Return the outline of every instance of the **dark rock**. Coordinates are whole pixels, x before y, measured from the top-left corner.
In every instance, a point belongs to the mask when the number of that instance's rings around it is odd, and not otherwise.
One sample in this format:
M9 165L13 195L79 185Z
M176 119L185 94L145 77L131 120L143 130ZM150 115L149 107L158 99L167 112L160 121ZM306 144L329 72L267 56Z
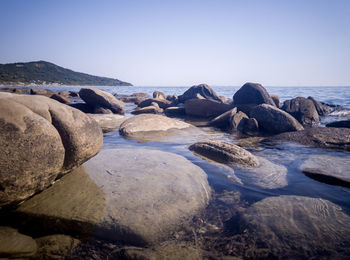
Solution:
M109 109L102 107L96 106L98 107L94 107L93 112L95 114L113 114L113 112Z
M94 107L92 107L85 103L72 103L68 105L79 110L85 113L92 113L90 114L94 113Z
M185 108L183 107L169 107L165 109L164 112L167 116L184 116L185 114Z
M335 109L333 109L329 106L325 104L323 104L320 102L314 99L314 98L310 96L307 98L313 102L318 114L320 115L318 116L323 116L327 114L328 114L334 110Z
M224 129L229 127L232 117L236 114L237 110L237 108L234 108L216 117L209 122L208 125Z
M246 135L256 135L259 131L258 121L254 118L242 118L242 119L238 125L237 128L238 131Z
M279 96L274 94L270 94L270 96L274 102L277 108L280 108L281 104L280 105L280 100Z
M249 117L244 113L240 111L238 112L230 118L229 126L230 124L230 129L234 130L238 130L237 129L239 125L243 119L248 119Z
M162 92L158 91L154 91L153 94L153 98L160 99L167 99L165 94Z
M283 141L296 142L305 145L323 148L334 148L339 149L346 150L350 151L350 129L346 128L310 128L302 131L283 133L266 139L266 141Z
M90 88L82 88L79 92L80 97L89 105L95 107L100 106L98 107L103 107L109 109L114 113L119 114L124 114L124 103L121 101L117 99L111 94L107 92L101 90Z
M344 121L339 121L333 122L326 124L326 127L330 127L343 128L350 128L350 120L342 120Z
M37 252L34 258L39 260L50 259L65 259L70 256L71 251L78 246L80 242L79 240L66 235L62 235L56 234L58 235L52 235L41 237L36 239L36 241L38 248Z
M28 236L21 234L14 229L10 227L0 226L0 258L3 259L24 258L28 258L34 256L37 250L37 245L34 239Z
M159 105L158 107L151 105L153 106L149 106L141 108L137 107L134 111L130 112L135 115L142 114L159 114L163 113L163 109L159 108Z
M320 119L317 111L312 100L304 98L305 97L298 97L290 100L286 100L283 104L282 109L290 114L295 118L302 124L308 126L314 126L319 124L320 123Z
M54 93L56 94L51 95L50 98L51 98L58 101L59 102L65 104L69 104L72 102L69 99L61 95Z
M208 118L209 117L215 117L224 113L233 108L232 107L231 105L230 105L208 99L190 99L185 102L185 110L187 115L189 115Z
M57 93L53 91L48 89L37 88L33 88L30 90L30 94L35 95L41 95L45 96L50 97L54 94L58 94Z
M259 129L268 133L272 133L273 134L286 132L303 130L303 128L297 120L289 114L271 105L263 104L255 107L251 112L250 117L257 120L259 125Z
M209 140L207 141L199 142L192 145L189 148L191 151L215 161L228 164L236 164L247 167L257 167L259 164L258 160L251 153L236 145L230 143L214 140Z
M222 101L220 98L211 87L205 84L199 84L201 85L197 85L193 86L183 93L183 94L178 97L180 103L183 103L188 100L198 98L198 94L199 95L205 99L210 99L208 100L216 101L222 103Z
M142 108L145 107L151 106L152 102L157 103L160 108L165 109L168 107L172 106L172 102L165 99L161 99L153 98L151 99L147 99L138 104L138 106Z
M242 105L253 105L266 104L274 106L276 105L266 90L262 85L255 83L246 83L234 94L233 99L233 103L235 106Z

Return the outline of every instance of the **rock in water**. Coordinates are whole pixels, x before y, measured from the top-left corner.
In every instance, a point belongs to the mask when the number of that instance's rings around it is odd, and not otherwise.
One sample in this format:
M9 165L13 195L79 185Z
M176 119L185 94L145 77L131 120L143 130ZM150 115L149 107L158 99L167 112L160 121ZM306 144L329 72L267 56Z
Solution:
M167 99L166 95L162 92L158 91L154 91L153 94L153 98L160 99L165 99L163 100Z
M332 122L327 124L326 123L326 127L330 127L343 128L350 128L350 120L343 120L341 121Z
M123 115L113 114L87 114L88 116L92 118L97 122L99 126L103 131L107 132L120 126L123 121L125 121L125 117Z
M183 103L188 100L192 99L196 99L199 97L203 97L201 98L219 102L222 103L222 100L211 87L206 84L199 84L201 85L197 85L193 86L186 91L181 95L178 98L180 103Z
M67 230L82 233L92 233L99 237L104 239L140 245L157 243L161 240L166 238L184 222L190 219L207 205L210 195L210 188L208 184L206 173L183 157L175 154L147 149L119 149L117 150L103 150L95 157L84 164L87 173L84 172L84 168L80 168L65 176L48 189L20 205L17 211L23 219L27 219L27 225L35 219L47 228L55 230Z
M308 176L315 179L326 183L348 187L350 187L350 157L340 157L325 155L313 155L300 166L300 170Z
M36 256L35 254L35 259L65 259L69 257L70 253L80 242L80 241L69 236L65 235L48 235L50 236L41 237L37 239L36 240L38 246L38 250Z
M286 100L283 104L282 109L283 110L290 114L300 122L301 124L309 126L314 126L319 124L320 123L320 119L318 113L314 104L312 100L304 98L305 97L298 97L290 100Z
M296 119L289 114L273 106L265 104L255 106L250 113L250 117L254 118L258 121L259 129L269 133L273 133L274 134L286 132L297 131L304 129Z
M224 129L229 127L232 118L237 112L237 108L234 108L218 116L211 120L208 124L211 126L217 127L220 128L224 128Z
M233 103L235 106L240 105L253 105L266 104L274 106L276 105L266 90L262 85L255 83L246 83L234 94L233 99Z
M32 256L36 253L37 249L37 245L35 241L31 237L21 234L14 229L10 227L0 226L0 255L1 259L8 258L28 258Z
M224 103L215 101L208 99L190 99L185 102L185 110L187 115L209 118L207 117L215 117L222 114L231 109L232 109L232 106Z
M209 140L207 141L199 142L194 144L189 147L190 150L195 152L203 156L215 161L230 164L235 164L248 167L255 167L259 165L259 163L253 154L236 145L230 143L214 140Z
M90 88L82 88L79 92L80 97L89 105L95 107L102 107L108 109L110 109L113 113L120 114L124 114L124 103L121 101L117 99L111 94L107 92L101 90Z
M95 121L80 111L43 96L37 95L33 96L4 93L0 93L0 142L2 149L0 149L0 206L18 202L48 187L57 177L78 166L99 152L102 146L103 138L101 130Z
M241 217L242 230L246 229L253 243L259 244L259 248L267 248L269 252L273 252L287 259L297 259L308 258L312 255L327 255L335 253L340 257L348 256L350 252L350 217L344 213L340 207L326 200L299 196L280 196L276 197L269 197L253 204Z
M152 103L157 103L160 108L165 109L168 107L172 106L172 102L168 100L164 99L154 98L150 99L148 99L144 100L138 104L138 107L143 108L143 107L147 107L152 105Z

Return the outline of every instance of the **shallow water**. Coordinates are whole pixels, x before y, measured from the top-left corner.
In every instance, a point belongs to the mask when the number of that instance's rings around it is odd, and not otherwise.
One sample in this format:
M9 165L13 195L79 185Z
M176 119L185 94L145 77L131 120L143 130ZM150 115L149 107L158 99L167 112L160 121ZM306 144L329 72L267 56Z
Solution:
M296 144L278 144L260 143L254 138L241 139L234 133L225 133L213 128L203 127L203 136L191 136L184 138L170 138L163 142L151 141L147 142L136 140L128 140L119 135L118 129L104 134L104 144L103 149L117 148L140 148L155 149L175 153L183 156L200 167L207 173L209 182L216 194L227 194L224 192L233 192L239 195L239 202L226 207L240 207L247 208L254 203L271 196L294 195L325 199L341 207L350 216L350 189L345 187L329 185L312 179L303 174L299 169L300 165L312 154L324 154L348 158L350 159L350 152L308 147ZM247 170L238 167L223 165L208 161L197 156L187 149L194 142L207 138L217 139L237 144L256 155L266 159L287 169L286 179L287 185L276 188L265 187L257 184L253 181ZM299 96L307 97L311 96L320 101L335 105L340 105L345 108L322 119L322 123L341 120L350 118L350 94L350 87L267 87L269 93L277 94L282 101ZM112 93L124 94L126 95L138 92L143 92L152 95L153 91L158 90L163 92L167 95L180 95L189 87L97 87ZM240 87L213 87L217 94L230 98ZM80 87L51 87L55 91L70 90L79 91ZM130 117L135 105L126 104L126 117ZM207 209L214 211L219 207L218 200L214 200ZM239 224L232 221L231 230L239 230L241 227L232 227ZM216 241L219 240L224 238L216 237ZM231 253L236 256L240 253ZM210 215L210 211L205 214ZM224 240L220 241L224 244Z

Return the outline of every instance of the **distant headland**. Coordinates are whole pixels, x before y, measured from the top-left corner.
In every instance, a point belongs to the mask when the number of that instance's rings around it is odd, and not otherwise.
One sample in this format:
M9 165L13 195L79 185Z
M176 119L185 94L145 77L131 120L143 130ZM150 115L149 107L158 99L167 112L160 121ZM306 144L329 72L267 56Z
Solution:
M132 86L131 83L120 81L121 80L105 77L101 77L73 71L56 65L52 63L44 61L32 61L34 62L18 63L0 64L0 85L10 86L41 85L51 86L64 85L99 86Z

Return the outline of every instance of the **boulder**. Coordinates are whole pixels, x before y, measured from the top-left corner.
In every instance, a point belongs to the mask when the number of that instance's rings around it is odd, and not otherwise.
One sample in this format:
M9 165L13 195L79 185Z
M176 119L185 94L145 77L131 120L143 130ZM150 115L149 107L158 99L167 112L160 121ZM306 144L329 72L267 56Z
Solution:
M255 203L240 216L241 224L241 230L245 232L247 241L259 246L259 250L264 249L270 253L268 258L278 258L282 256L285 259L301 259L310 258L310 256L328 256L332 255L335 259L341 259L349 255L350 251L350 217L342 211L342 208L324 199L298 196L275 196L267 198Z
M171 101L173 105L177 105L179 102L178 100L178 96L174 95L169 95L165 98L170 101Z
M185 114L185 108L183 107L169 107L165 109L164 112L167 116L184 116Z
M10 227L0 226L0 259L17 258L15 259L22 258L28 258L34 256L37 250L37 245L34 239L28 236L19 233L17 230Z
M134 93L130 95L121 95L115 94L115 97L119 100L128 103L133 103L138 104L142 102L144 100L150 98L150 96L146 93Z
M96 106L103 107L109 109L114 113L119 114L124 114L124 103L121 101L117 99L111 94L107 92L100 90L92 88L82 88L79 92L79 96L89 105L93 107L98 107Z
M232 106L221 102L215 101L208 99L190 99L185 102L185 110L187 115L209 118L207 117L215 117L224 113L233 108L232 107Z
M249 117L244 113L240 111L238 112L230 118L229 125L230 125L230 129L235 130L237 130L238 127L241 123L243 119L248 119Z
M283 104L282 109L283 110L290 114L295 118L302 124L308 126L314 126L319 124L320 123L320 119L318 113L312 100L304 98L305 97L298 97L290 100L286 100Z
M307 98L313 102L318 114L320 115L318 116L323 116L327 114L328 114L334 110L335 109L333 109L329 106L325 104L323 104L320 102L314 99L314 98L310 96Z
M153 99L148 99L144 100L140 103L137 105L141 108L150 106L153 103L157 103L160 108L165 109L168 107L172 106L172 102L165 99L151 98Z
M301 131L284 133L270 137L264 140L269 141L281 141L294 142L310 146L322 148L332 148L350 151L350 129L346 128L311 128Z
M148 135L154 135L158 136L165 135L170 135L174 132L171 131L182 131L186 129L195 128L192 126L184 122L164 116L160 115L148 114L141 114L128 119L121 124L120 129L120 135L130 138L140 138L142 139L147 138Z
M235 106L242 105L253 105L266 104L274 106L276 106L274 102L266 90L262 85L255 83L246 83L234 94L233 99L233 103Z
M153 94L153 98L160 99L167 99L166 95L162 92L158 91L154 91Z
M79 110L85 113L94 113L94 107L91 106L85 103L72 103L68 105Z
M65 104L69 104L72 102L69 99L63 96L56 93L50 96L50 98L51 98L58 101L59 102Z
M79 245L80 241L67 235L55 234L57 235L50 235L42 237L36 239L36 241L38 248L37 252L34 258L37 259L65 259L70 256L71 251Z
M36 221L42 224L40 228L52 230L57 230L85 235L94 235L102 239L137 245L156 244L170 236L172 232L178 229L200 211L205 208L209 200L210 192L206 174L197 166L193 164L183 157L175 154L147 149L134 149L103 150L98 155L70 174L65 176L48 189L20 205L16 212L24 219L26 227Z
M330 127L343 128L350 128L350 120L343 120L341 121L332 122L327 124L326 123L326 127Z
M237 128L237 130L243 134L248 135L255 135L259 132L259 128L258 121L254 118L242 118L242 119L238 125Z
M186 91L181 95L178 98L180 103L183 103L188 100L193 99L197 99L199 96L203 98L204 99L206 99L219 102L222 103L222 101L220 98L213 89L209 86L205 84L199 84L201 85L197 85L193 86Z
M341 157L326 155L313 155L309 158L300 166L300 170L308 176L319 181L335 185L339 185L347 187L350 187L350 161L349 157Z
M194 144L189 147L190 150L200 155L215 161L228 164L235 164L247 167L257 167L259 164L257 160L254 155L242 148L236 145L229 143L216 140L210 140L206 141L199 142Z
M265 104L255 106L251 112L250 117L257 120L259 125L259 129L268 133L276 134L279 133L295 131L303 130L302 126L294 117L287 113L273 106Z
M122 115L114 114L87 114L88 116L92 118L97 122L99 126L103 131L104 132L108 132L120 126L121 124L125 119L126 118Z
M33 88L31 89L30 90L30 94L33 95L42 95L47 97L51 97L52 95L57 94L57 93L53 91L48 89L38 88Z
M209 122L208 125L224 129L229 127L232 118L237 112L237 108L234 108L216 117Z
M275 104L277 108L281 108L280 107L281 103L280 105L280 100L279 96L274 94L270 94L270 96Z
M81 164L99 152L102 146L102 132L95 121L80 111L43 96L34 96L0 93L0 122L1 126L0 134L1 138L0 163L1 167L0 182L1 187L0 194L0 206L20 201L46 188L58 177Z
M163 109L159 108L158 104L157 106L150 105L152 106L149 106L141 108L138 107L133 111L130 113L135 115L142 114L159 114L163 113Z
M97 106L93 108L93 113L96 114L113 114L113 112L109 109L103 107Z

